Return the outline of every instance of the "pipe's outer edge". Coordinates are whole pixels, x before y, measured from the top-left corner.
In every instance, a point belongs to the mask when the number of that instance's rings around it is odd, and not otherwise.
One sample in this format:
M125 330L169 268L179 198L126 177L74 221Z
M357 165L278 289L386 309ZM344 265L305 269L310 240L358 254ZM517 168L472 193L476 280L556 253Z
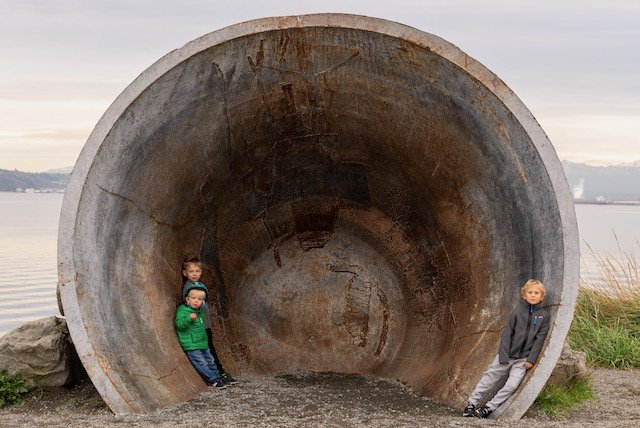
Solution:
M563 229L564 269L563 285L560 305L545 349L535 369L535 373L516 395L501 407L495 417L519 419L533 402L546 382L560 355L572 318L578 289L579 271L579 243L575 211L569 187L560 162L550 141L531 113L506 84L484 66L444 39L405 25L381 19L355 15L329 13L293 16L263 18L229 26L196 39L162 57L137 77L112 103L89 136L73 169L62 204L58 240L58 290L73 342L83 363L100 394L115 413L130 413L134 411L110 379L107 364L96 356L84 326L76 294L73 241L78 211L87 177L95 155L114 124L131 103L150 85L171 69L190 57L208 48L242 36L288 28L320 27L353 29L380 33L401 39L430 50L464 70L493 92L514 115L531 138L547 170L555 192Z

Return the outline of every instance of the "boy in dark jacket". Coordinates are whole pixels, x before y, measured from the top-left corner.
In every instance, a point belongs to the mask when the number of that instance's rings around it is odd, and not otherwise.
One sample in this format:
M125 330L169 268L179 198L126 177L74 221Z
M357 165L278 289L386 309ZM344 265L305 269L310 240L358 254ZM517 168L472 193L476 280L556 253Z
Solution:
M189 360L199 374L204 378L208 385L222 389L226 387L225 383L221 378L215 361L209 349L202 308L207 296L207 290L205 286L198 282L194 282L185 291L185 303L179 306L176 312L175 323L178 339Z
M549 314L546 308L540 307L545 295L545 287L540 281L529 279L521 289L521 294L524 300L511 312L508 322L501 336L498 354L483 375L468 400L468 404L463 412L463 416L474 416L482 418L486 418L511 396L523 379L527 370L533 367L541 350L550 325ZM477 409L476 407L482 399L485 393L492 389L501 377L508 372L509 376L504 386L483 406Z

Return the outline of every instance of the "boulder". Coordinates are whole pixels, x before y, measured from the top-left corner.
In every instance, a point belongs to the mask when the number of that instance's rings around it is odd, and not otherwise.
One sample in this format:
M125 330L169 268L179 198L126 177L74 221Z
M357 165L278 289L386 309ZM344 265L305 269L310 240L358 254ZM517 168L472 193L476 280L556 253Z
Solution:
M81 365L70 338L65 319L52 316L29 322L6 334L0 338L0 369L5 369L11 374L20 373L29 386L61 386L69 384L76 380L81 370Z
M547 383L566 386L573 380L579 377L583 377L587 375L586 358L586 352L572 350L567 343L565 343L560 357Z

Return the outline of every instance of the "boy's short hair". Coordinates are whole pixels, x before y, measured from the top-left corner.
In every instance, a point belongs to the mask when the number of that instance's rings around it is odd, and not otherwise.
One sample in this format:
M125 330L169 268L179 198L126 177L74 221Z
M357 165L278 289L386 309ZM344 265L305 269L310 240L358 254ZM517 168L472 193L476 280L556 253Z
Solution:
M195 255L193 255L185 258L182 263L183 269L185 269L191 264L195 264L201 266L202 264L201 260L200 260L199 256Z
M521 296L522 294L524 297L524 293L529 289L534 287L538 288L541 292L543 297L545 296L546 292L545 288L543 284L543 283L538 280L532 279L527 280L521 289Z

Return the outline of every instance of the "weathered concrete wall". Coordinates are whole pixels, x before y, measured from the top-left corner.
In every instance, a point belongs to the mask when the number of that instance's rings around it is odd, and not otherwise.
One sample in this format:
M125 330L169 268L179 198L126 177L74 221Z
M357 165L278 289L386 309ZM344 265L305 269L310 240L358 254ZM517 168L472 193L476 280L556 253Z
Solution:
M278 373L299 370L357 373L401 380L421 394L446 404L461 405L494 354L507 313L519 298L519 285L532 276L546 283L555 321L542 359L519 393L501 409L507 417L520 417L530 405L554 367L571 320L578 279L577 231L571 196L560 164L548 139L527 109L496 75L443 39L396 23L358 16L326 14L264 19L235 25L202 37L160 59L129 86L109 108L89 138L74 169L64 200L59 239L59 292L69 328L84 365L105 400L115 412L144 411L191 398L205 387L182 353L171 324L180 293L180 262L186 254L200 253L206 265L203 280L210 288L217 348L225 366L235 374L250 372Z

